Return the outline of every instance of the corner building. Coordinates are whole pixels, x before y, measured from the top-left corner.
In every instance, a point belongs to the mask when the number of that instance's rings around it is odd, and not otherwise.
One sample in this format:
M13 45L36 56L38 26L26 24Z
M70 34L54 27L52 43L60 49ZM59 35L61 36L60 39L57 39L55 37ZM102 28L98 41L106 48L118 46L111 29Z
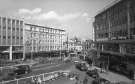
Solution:
M13 58L17 58L21 57L19 55L23 56L22 55L23 49L23 20L18 19L14 18L4 17L0 17L0 58L8 59L12 60ZM11 54L10 52L11 50Z
M104 65L106 63L108 67L111 67L114 63L118 62L118 64L124 63L124 64L128 66L135 63L135 0L117 0L115 1L106 7L102 10L95 16L95 20L93 24L94 25L95 41L95 46L97 51L97 55L100 57L106 57L106 61L104 61ZM133 65L129 67L135 67L135 65ZM134 71L133 69L133 68L131 69Z

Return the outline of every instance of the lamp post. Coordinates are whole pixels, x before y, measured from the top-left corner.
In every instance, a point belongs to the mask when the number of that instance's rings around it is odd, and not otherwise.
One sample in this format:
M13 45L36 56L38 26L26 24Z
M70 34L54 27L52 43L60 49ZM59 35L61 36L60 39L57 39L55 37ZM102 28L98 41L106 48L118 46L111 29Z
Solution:
M24 53L23 60L25 57L25 48L26 46L25 45L30 45L31 47L30 51L31 55L30 58L32 61L33 57L33 50L34 52L33 47L33 40L37 39L39 38L29 38L28 41L25 43L24 47ZM26 43L29 42L31 43Z
M60 48L60 58L62 62L61 50Z
M22 60L26 59L25 58L25 46L26 44L24 42L23 47L23 56Z
M33 40L31 40L31 61L33 58Z

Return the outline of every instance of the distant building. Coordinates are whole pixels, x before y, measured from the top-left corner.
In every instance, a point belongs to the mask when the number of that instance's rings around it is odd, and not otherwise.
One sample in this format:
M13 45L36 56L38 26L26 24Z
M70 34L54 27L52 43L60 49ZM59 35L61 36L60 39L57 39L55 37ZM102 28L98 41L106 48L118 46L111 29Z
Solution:
M65 43L64 41L65 49L72 52L81 52L82 50L82 42L73 38L74 39L69 39L67 43L67 40ZM68 46L68 50L67 48Z
M36 52L49 51L53 51L64 50L63 43L63 41L64 43L66 39L65 36L66 38L65 34L65 30L59 29L50 28L50 27L41 26L33 24L27 24L26 22L25 27L25 46L26 44L25 49L26 53L29 52Z
M82 44L83 46L83 50L86 51L92 48L93 40L85 40Z
M12 60L14 58L18 58L20 54L22 57L23 45L23 34L24 24L23 20L15 19L17 18L4 17L0 17L0 57L3 58Z

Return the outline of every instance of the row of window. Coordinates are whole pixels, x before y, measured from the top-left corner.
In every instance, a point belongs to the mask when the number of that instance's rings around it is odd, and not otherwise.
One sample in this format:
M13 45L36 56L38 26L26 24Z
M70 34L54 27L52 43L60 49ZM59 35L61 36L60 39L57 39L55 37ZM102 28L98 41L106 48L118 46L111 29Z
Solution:
M35 36L43 37L56 38L62 38L64 36L60 35L57 35L53 34L55 35L49 34L41 34L35 33L31 33L31 37L37 37Z
M6 38L6 37L7 36L3 36L3 39L7 39ZM15 39L15 36L12 36L12 40L13 39ZM11 36L8 36L7 38L10 39L11 37ZM18 38L20 37L16 37L16 39L20 39ZM0 39L2 37L0 34ZM19 38L22 39L23 39L23 37Z
M9 40L2 39L4 40L0 40L0 45L11 45L11 40L7 39ZM23 44L23 40L15 40L17 41L13 40L12 43L14 45L22 45Z
M12 27L12 30L12 31L16 29L18 31L19 31L19 27L15 28L16 27ZM3 26L2 28L5 29L6 29L6 26ZM20 28L20 31L23 31L23 28ZM11 27L8 27L9 31L11 28ZM0 25L0 30L1 28L1 27Z
M50 28L45 28L32 26L31 25L30 30L34 31L45 32L46 32L58 34L64 34L66 32L63 32L63 31Z
M99 38L108 38L109 36L109 34L107 33L103 33L96 35L98 39Z
M107 26L111 25L109 26L112 27L123 24L127 23L127 3L123 2L125 3L121 2L123 3L118 3L118 4L110 8L104 12L100 14L96 17L96 22L97 26L96 30L102 30L110 27Z
M110 18L109 21L107 19L103 19L97 22L96 25L97 23L96 30L102 30L106 29L106 31L109 27L109 23L111 28L112 27L113 27L124 24L127 24L127 16L122 14L121 12L122 16L121 14L118 18L117 12L114 16L114 18Z
M23 26L23 21L12 19L7 18L3 17L2 19L0 16L0 23L2 23L4 27L5 25L6 27L6 22L8 26L11 26L11 23L14 27L16 25L18 27L20 26L18 25ZM15 24L15 22L16 22L16 23Z
M111 36L115 37L120 36L127 36L128 32L126 31L114 31L116 32L112 32L111 35Z
M38 50L42 51L40 50L57 50L62 49L62 46L41 46L43 47L40 47L36 48L38 47L33 47L34 52L35 51ZM29 47L30 50L32 50L32 47ZM27 48L28 48L28 47L27 46Z

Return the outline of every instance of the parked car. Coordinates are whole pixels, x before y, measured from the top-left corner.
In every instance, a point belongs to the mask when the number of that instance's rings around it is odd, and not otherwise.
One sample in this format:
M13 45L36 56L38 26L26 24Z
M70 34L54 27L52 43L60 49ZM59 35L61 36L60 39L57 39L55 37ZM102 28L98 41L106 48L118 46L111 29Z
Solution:
M80 62L78 61L74 61L73 60L74 64L78 64Z
M85 63L78 63L77 65L76 63L76 68L77 68L82 71L87 71L88 69L88 68Z
M92 84L113 84L111 82L103 78L99 78L94 80L93 79Z
M99 76L98 72L95 68L95 70L89 70L85 73L87 74L91 77L94 78L98 78Z
M15 73L17 75L27 74L31 72L32 71L30 65L17 65L16 67L15 65L15 70L12 72Z

